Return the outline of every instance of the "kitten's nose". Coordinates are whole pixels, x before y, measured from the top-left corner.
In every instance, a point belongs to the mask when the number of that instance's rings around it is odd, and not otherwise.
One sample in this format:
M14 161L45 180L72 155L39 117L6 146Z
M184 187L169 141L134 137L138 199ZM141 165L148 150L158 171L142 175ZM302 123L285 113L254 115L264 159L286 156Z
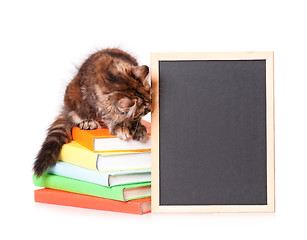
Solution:
M151 104L147 106L147 110L150 112L154 111L153 110L153 108Z

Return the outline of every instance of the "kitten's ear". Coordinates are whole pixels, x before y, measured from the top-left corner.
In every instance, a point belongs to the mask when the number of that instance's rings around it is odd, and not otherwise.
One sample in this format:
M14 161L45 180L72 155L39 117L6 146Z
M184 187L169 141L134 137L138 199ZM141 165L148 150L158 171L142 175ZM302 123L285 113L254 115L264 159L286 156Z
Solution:
M134 107L135 101L127 97L124 97L120 99L119 98L118 105L119 110L123 110L122 111L130 109L133 105Z
M138 79L140 79L144 84L145 82L145 80L146 82L149 75L149 70L148 66L144 65L140 66L136 66L132 67L132 72L134 76Z

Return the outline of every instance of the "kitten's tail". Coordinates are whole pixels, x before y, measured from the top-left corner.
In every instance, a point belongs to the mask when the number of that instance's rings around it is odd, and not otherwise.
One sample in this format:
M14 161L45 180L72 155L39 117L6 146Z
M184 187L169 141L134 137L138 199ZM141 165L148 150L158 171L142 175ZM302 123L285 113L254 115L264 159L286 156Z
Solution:
M68 118L66 118L64 114L60 114L57 118L54 123L53 122L48 130L47 136L37 156L33 168L34 172L37 176L41 176L49 167L55 165L59 154L63 145L66 143L70 142L72 138L71 135L72 124L70 122Z

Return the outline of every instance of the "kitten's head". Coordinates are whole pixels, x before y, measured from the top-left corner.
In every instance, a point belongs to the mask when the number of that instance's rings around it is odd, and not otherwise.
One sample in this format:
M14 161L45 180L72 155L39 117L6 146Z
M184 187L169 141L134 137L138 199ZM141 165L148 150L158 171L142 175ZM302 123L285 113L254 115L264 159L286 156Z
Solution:
M108 83L104 82L104 89L107 85L107 107L109 115L115 122L134 121L139 121L141 117L152 111L151 94L151 88L148 81L149 72L149 68L145 65L139 66L128 65L122 64L117 64L116 67L110 67L108 70L108 76L107 74Z

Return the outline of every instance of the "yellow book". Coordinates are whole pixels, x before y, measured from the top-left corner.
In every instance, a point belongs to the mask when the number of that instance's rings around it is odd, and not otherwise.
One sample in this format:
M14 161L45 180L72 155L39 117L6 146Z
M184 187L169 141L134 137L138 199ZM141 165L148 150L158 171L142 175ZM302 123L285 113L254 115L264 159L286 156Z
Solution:
M140 169L151 168L151 152L110 152L96 153L86 148L74 141L71 142L63 145L58 159L62 161L70 163L78 166L97 171L116 171L129 170Z

